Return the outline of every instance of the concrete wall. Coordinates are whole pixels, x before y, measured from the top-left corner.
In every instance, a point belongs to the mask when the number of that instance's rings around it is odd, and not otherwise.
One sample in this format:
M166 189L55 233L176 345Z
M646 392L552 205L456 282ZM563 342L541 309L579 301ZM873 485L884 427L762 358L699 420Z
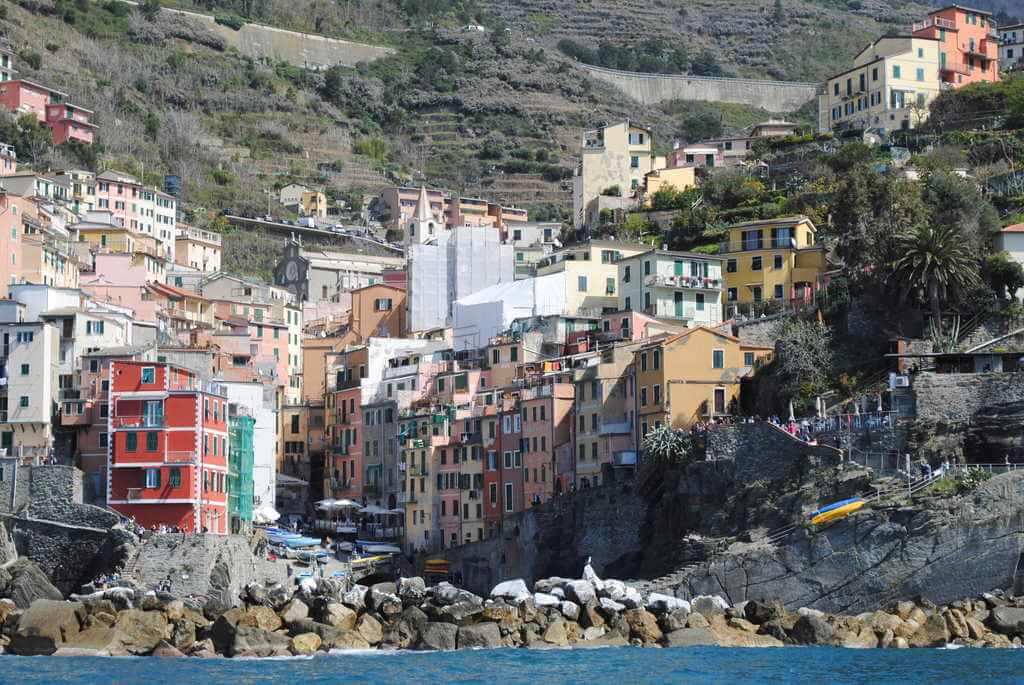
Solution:
M984 410L989 410L1001 406L1024 402L1024 373L940 374L925 372L915 375L913 390L916 395L918 420L945 423L967 422Z
M248 23L237 31L225 26L217 24L212 16L179 10L164 8L163 12L169 12L187 16L225 40L227 44L247 56L255 58L267 57L276 60L282 60L298 66L323 69L336 65L353 66L359 62L372 61L393 53L391 48L358 43Z
M739 103L764 109L770 112L788 112L798 109L803 105L816 98L818 87L817 83L770 81L762 80L647 74L614 70L582 64L577 64L594 78L614 86L633 99L644 105L651 105L670 100L689 100Z

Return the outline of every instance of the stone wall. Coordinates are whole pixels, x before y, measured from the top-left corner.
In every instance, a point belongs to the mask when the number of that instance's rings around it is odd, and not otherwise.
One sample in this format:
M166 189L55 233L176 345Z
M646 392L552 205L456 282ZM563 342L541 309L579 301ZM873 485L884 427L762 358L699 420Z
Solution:
M759 346L774 347L776 343L775 331L779 328L779 321L789 316L788 314L779 314L773 316L737 322L732 324L733 334L740 340L741 344Z
M253 553L249 537L240 535L214 536L180 534L157 534L146 537L140 546L137 555L126 572L144 587L154 587L170 575L173 592L185 595L189 594L216 597L228 604L237 604L238 593L250 582L287 582L287 566L285 562L269 562Z
M239 31L216 23L213 16L163 7L164 12L184 15L225 40L227 44L248 57L281 60L297 66L304 66L315 69L325 69L334 65L353 66L360 62L369 62L391 54L395 51L390 48L342 40L249 23L244 24Z
M760 480L775 481L786 480L810 469L837 464L842 460L841 450L823 445L809 445L770 423L761 422L717 427L707 433L707 459L711 461L735 459L735 477L738 482L750 482Z
M582 64L577 64L594 78L614 86L633 99L644 105L651 105L670 100L689 100L739 103L764 109L770 112L788 112L796 110L817 96L818 84L812 83L670 75L647 74L614 70Z
M1024 402L1024 373L950 374L923 372L915 376L913 388L917 406L917 416L918 420L945 423L967 422L980 413L1016 403Z

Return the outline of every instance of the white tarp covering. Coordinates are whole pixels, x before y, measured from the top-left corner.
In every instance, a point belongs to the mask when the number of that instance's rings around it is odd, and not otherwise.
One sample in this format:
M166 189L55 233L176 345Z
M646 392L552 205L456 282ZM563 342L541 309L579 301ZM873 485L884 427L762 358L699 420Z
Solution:
M488 339L507 330L515 318L562 314L566 307L564 271L544 276L497 284L457 300L453 306L453 345L456 350L476 348L487 344Z

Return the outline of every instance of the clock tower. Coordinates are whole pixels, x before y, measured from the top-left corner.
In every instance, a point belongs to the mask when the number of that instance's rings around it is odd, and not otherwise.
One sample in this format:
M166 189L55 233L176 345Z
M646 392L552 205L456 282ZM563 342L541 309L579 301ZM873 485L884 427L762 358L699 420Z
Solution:
M310 261L301 255L301 244L293 237L286 245L282 258L275 267L273 277L275 285L284 287L294 294L299 302L307 301L309 297L309 284L308 275Z

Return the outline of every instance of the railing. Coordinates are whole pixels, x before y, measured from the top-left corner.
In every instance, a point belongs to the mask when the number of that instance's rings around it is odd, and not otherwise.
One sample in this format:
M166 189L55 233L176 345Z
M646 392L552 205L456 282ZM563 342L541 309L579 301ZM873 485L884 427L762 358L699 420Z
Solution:
M874 430L889 429L895 427L897 417L897 413L893 411L884 411L859 414L843 414L821 418L808 419L807 429L813 434L850 432L864 430Z
M193 451L169 451L165 453L164 462L166 464L193 464L196 460L196 453Z
M658 275L645 276L645 286L655 286L675 288L686 288L716 290L720 290L722 286L722 280L714 278L679 275L670 276Z
M423 466L413 465L408 468L408 470L410 475L414 477L429 477L429 469Z
M915 32L933 27L949 30L956 30L956 25L954 21L939 17L933 17L922 21L913 23L912 27L912 31Z
M111 418L113 428L163 428L165 424L164 416L144 416L120 415Z
M719 254L770 249L797 248L795 237L777 237L771 238L754 240L750 239L738 241L730 241L719 243Z
M945 63L940 65L940 72L947 72L958 73L966 75L971 73L969 67L964 63L959 61L947 60Z
M331 450L333 455L338 456L343 456L348 454L349 450L349 445L332 445Z

